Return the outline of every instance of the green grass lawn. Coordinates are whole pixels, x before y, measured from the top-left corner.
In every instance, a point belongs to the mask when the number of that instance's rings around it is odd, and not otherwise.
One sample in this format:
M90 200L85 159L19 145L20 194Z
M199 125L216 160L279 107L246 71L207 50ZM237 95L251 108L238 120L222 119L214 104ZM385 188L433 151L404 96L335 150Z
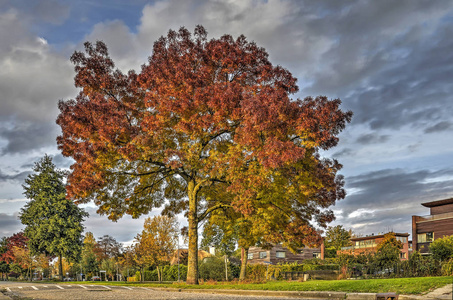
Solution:
M351 280L320 280L303 282L291 281L272 281L264 283L249 284L237 283L206 283L195 286L182 283L160 284L156 283L122 282L74 282L78 284L124 285L131 285L149 287L156 287L186 289L231 289L254 290L291 291L331 291L372 293L387 292L394 292L400 294L423 294L448 284L453 283L453 277L420 277L418 278L375 279Z

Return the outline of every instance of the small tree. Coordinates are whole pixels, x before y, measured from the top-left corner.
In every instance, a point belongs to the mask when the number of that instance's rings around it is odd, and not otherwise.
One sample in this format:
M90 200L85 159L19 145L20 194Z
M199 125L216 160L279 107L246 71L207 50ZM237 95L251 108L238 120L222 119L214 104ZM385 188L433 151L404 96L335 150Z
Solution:
M389 269L393 267L395 263L400 262L400 250L403 246L401 242L396 239L395 233L392 232L385 234L383 240L378 244L374 262L376 263L376 267L383 269L387 268Z
M99 258L100 261L112 258L117 257L121 254L122 250L122 246L121 243L117 242L115 238L109 235L105 235L98 239L94 249Z
M345 229L342 225L339 225L335 226L329 226L326 231L326 236L324 240L325 242L325 247L328 248L332 247L336 250L340 250L342 247L346 247L351 245L351 241L350 240L352 235L352 231L350 229L349 231Z
M161 271L159 268L163 262L168 262L176 247L178 230L177 223L175 218L166 216L155 216L145 220L143 232L137 235L136 240L138 242L136 246L137 256L136 260L143 266L145 265L152 266L156 266L158 273L158 280L161 281L162 277Z
M20 220L26 226L25 230L25 234L28 238L28 246L33 255L42 253L59 257L59 271L60 279L63 280L63 275L62 258L75 259L79 258L82 246L83 219L89 215L84 210L78 207L70 200L66 199L66 191L64 181L65 176L63 171L56 169L50 156L45 155L40 161L36 163L33 169L34 173L29 175L25 180L24 189L24 195L30 200L21 210Z
M20 233L16 233L2 241L2 252L3 252L0 257L1 260L9 264L14 263L16 262L16 258L14 252L14 248L18 247L19 248L26 248L28 239L24 234L23 232L18 232Z
M96 242L95 238L91 232L87 232L84 239L82 252L81 259L81 264L83 269L88 277L86 278L91 278L95 273L95 272L99 271L99 263L100 259L98 259L95 252Z
M443 238L435 239L431 244L429 248L435 259L441 261L439 262L443 262L453 258L453 236L444 236Z

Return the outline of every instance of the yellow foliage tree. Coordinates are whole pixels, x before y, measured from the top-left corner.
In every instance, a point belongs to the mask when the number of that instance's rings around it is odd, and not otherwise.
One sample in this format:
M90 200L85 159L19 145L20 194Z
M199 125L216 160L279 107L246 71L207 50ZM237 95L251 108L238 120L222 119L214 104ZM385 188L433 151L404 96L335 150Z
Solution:
M166 216L154 216L145 220L143 231L135 238L137 242L135 247L136 251L135 260L142 270L144 266L156 266L158 273L158 280L161 281L162 277L160 267L164 262L168 262L176 247L178 230L177 223L175 218Z

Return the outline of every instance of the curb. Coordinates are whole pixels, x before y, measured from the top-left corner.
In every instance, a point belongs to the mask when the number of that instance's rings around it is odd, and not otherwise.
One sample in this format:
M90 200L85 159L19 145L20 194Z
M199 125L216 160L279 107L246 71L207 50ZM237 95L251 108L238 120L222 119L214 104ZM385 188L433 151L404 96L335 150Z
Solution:
M235 295L250 296L260 296L281 297L294 298L313 299L358 300L375 300L377 293L353 293L339 292L317 291L280 291L258 290L243 290L221 289L189 289L167 288L154 288L152 289L173 292L197 293L214 294ZM399 300L427 300L446 299L444 298L430 297L429 295L401 295L397 295Z
M317 299L360 300L376 300L376 293L352 293L340 292L318 291L280 291L258 290L240 290L218 289L188 289L166 288L153 288L155 289L164 290L170 292L204 293L211 294L224 294L231 295L254 296L288 297L289 298ZM411 298L406 298L408 300Z

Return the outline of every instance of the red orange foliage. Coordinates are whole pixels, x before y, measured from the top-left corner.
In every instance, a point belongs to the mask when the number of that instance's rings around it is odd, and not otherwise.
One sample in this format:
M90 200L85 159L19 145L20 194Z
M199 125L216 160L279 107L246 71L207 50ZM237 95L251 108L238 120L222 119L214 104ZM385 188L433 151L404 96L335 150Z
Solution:
M25 236L23 232L18 232L20 233L16 233L11 236L7 238L6 248L6 252L0 255L0 260L7 262L9 264L15 262L17 263L15 255L15 249L27 249L27 242L28 238L26 237Z

